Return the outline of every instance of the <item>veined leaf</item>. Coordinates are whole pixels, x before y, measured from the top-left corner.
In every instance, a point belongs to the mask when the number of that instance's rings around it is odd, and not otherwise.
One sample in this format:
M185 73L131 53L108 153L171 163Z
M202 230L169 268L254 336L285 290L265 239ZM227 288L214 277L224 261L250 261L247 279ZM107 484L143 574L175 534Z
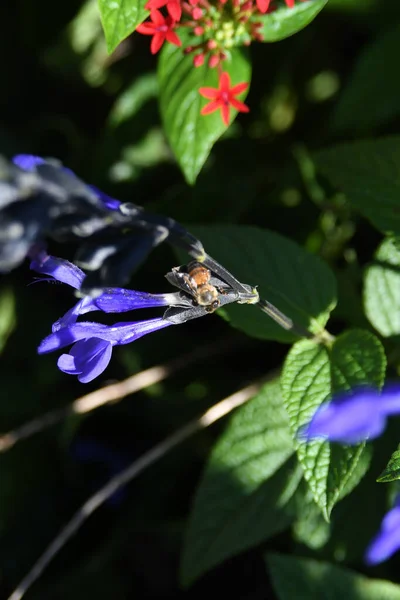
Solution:
M390 238L384 240L376 252L373 263L366 269L364 280L364 292L363 296L365 311L367 317L371 323L380 334L386 337L392 336L400 334L400 238Z
M386 467L377 480L379 482L386 483L398 480L400 479L400 444L396 451L392 455Z
M118 45L139 26L150 12L144 9L147 0L98 0L101 20L106 39L108 52L112 53Z
M202 574L225 559L251 547L287 527L293 517L290 508L290 501L302 477L302 471L294 460L288 460L294 451L285 410L283 406L278 381L266 385L256 397L237 410L225 432L214 448L196 494L186 533L181 569L181 579L184 585L188 585Z
M201 66L196 68L193 64L193 54L184 54L183 49L166 43L161 52L158 67L158 74L160 93L160 110L164 127L168 140L185 177L188 183L193 184L208 156L213 145L227 128L221 119L220 109L209 115L201 115L200 111L209 101L202 97L199 92L199 87L207 87L218 88L218 69L210 68L207 61ZM242 82L250 83L251 75L251 65L247 53L243 49L233 48L223 64L224 71L229 72L232 86ZM189 35L178 31L184 46L189 44ZM231 108L231 117L230 122L234 121L237 111ZM238 97L243 102L247 92Z
M315 500L327 521L335 503L357 485L369 466L369 455L364 455L365 443L355 446L343 446L318 440L307 442L298 440L299 429L309 421L320 404L331 397L335 393L347 390L360 385L373 385L379 387L383 385L386 363L385 355L381 343L373 334L362 330L353 330L345 333L336 340L330 350L311 341L303 340L294 345L286 360L282 376L282 390L300 463L303 465L305 479L307 480Z
M218 225L214 226L191 226L190 230L202 241L208 253L232 272L241 282L257 286L261 297L272 303L298 325L315 333L322 331L336 302L336 282L330 269L319 257L309 254L294 242L270 230L247 226L233 226ZM224 313L231 324L251 336L264 339L271 339L286 342L291 342L299 338L278 325L257 307L245 305L230 305Z

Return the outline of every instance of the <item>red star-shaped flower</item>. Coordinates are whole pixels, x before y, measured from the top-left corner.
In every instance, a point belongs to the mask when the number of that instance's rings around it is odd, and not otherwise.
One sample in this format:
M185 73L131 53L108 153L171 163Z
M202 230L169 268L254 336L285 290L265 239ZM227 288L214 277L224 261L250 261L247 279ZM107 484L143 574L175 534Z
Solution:
M180 0L148 0L147 4L145 5L145 9L152 11L152 10L161 8L165 6L169 14L175 21L179 21L181 17L182 11Z
M264 14L265 13L268 11L270 4L271 0L256 0L256 4L259 11Z
M249 107L234 97L243 92L247 89L249 84L245 82L230 87L230 75L226 72L222 72L220 76L218 88L203 87L199 89L199 93L204 97L211 100L201 111L201 115L207 115L221 108L221 113L222 119L225 125L229 125L230 109L230 105L240 112L249 112Z
M177 46L181 46L182 42L174 31L175 23L174 19L170 16L164 17L159 10L153 9L150 15L151 22L148 21L137 27L136 31L145 35L152 35L153 37L150 48L152 54L156 54L162 46L165 40Z

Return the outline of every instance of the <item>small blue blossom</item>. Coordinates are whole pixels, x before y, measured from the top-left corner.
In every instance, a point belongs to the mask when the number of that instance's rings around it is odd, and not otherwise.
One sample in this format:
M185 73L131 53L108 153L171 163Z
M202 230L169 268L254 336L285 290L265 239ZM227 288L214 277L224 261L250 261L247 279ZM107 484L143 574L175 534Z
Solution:
M81 322L63 327L46 337L38 347L39 354L43 354L58 350L73 344L69 354L62 354L57 363L59 369L68 374L77 375L80 382L87 383L91 381L101 374L109 364L114 346L128 344L143 336L173 324L173 323L162 318L155 318L148 320L117 323L111 326L90 322Z
M99 310L106 313L118 313L143 308L150 308L177 304L176 294L153 294L121 288L105 288L97 297L85 296L78 301L66 314L53 324L52 331L57 331L61 328L75 323L80 315ZM48 255L40 246L33 246L30 251L29 255L32 260L30 265L31 269L43 275L48 275L50 279L64 283L79 291L86 275L80 268L67 260Z
M365 562L370 566L378 564L388 559L396 552L400 549L400 496L398 496L396 500L395 505L385 516L382 521L380 529L378 533L374 538L368 547L365 554Z
M368 439L373 439L381 435L385 428L387 417L400 413L400 386L388 386L381 392L370 388L362 388L339 395L332 400L321 405L317 410L311 420L300 432L300 438L307 440L321 438L344 444L356 444Z
M51 352L72 344L70 352L61 356L58 361L58 366L61 371L78 376L79 381L86 383L91 381L103 372L110 362L113 346L130 343L147 334L173 324L173 322L159 318L134 322L119 323L109 326L94 322L77 322L79 316L92 311L101 311L107 313L126 312L135 309L155 307L168 307L184 303L179 294L153 294L120 288L109 288L100 293L97 297L84 296L66 314L53 324L52 333L41 342L38 349L39 354ZM85 273L75 265L66 260L50 256L41 247L33 247L30 252L32 270L79 290L85 278Z

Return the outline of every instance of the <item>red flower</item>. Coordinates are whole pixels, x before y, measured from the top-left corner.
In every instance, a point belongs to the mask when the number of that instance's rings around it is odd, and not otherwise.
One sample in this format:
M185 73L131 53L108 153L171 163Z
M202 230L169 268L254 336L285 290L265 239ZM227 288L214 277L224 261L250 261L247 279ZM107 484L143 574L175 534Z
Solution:
M181 46L182 42L174 31L175 23L171 16L164 17L159 10L153 9L150 14L151 22L147 21L136 28L137 31L145 35L152 35L153 37L150 48L153 55L159 51L165 40L177 46Z
M265 13L267 12L270 5L271 0L256 0L257 7L260 12L264 14ZM286 0L290 2L292 0Z
M211 100L201 111L201 115L207 115L221 108L222 118L225 125L229 125L230 109L230 105L240 112L249 112L249 107L234 97L243 92L247 89L249 84L245 82L230 87L230 77L227 72L223 72L220 76L219 84L218 88L203 87L199 89L199 93L204 97Z
M179 21L181 17L182 11L180 0L148 0L147 4L145 5L145 9L152 11L154 9L158 9L165 6L169 14L175 21Z
M295 5L295 0L285 0L286 5L290 8L293 8ZM302 2L307 1L305 0L299 0Z

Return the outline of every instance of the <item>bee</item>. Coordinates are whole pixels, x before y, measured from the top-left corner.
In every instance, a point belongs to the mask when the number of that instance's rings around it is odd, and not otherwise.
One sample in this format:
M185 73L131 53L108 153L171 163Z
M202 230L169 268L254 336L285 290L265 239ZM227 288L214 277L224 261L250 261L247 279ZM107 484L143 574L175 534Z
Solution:
M220 306L219 294L220 294L219 290L210 282L212 277L211 271L199 263L194 261L187 265L187 272L180 272L176 269L173 270L176 277L179 277L179 286L190 294L198 305L204 307L206 311L212 313Z

